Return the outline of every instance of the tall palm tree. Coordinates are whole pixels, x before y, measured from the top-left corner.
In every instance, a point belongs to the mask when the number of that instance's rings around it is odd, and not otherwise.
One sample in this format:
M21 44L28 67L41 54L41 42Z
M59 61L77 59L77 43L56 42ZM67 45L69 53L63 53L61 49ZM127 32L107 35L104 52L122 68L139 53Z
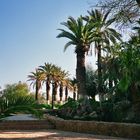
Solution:
M54 101L57 101L57 95L59 84L59 82L61 78L60 72L61 74L61 68L55 65L54 64L52 71L52 83L53 87L52 92L53 90L53 96L52 97Z
M45 75L45 80L44 78L46 85L46 97L47 103L49 103L50 97L50 88L51 84L52 72L54 65L50 63L45 63L44 65L39 67L39 70L42 71Z
M73 99L76 100L77 87L77 80L74 78L70 80L73 92ZM78 96L77 95L77 97L78 97Z
M89 15L84 18L87 22L88 21L93 28L93 31L92 29L94 36L95 50L97 51L97 55L98 75L98 80L99 82L98 87L98 91L101 95L102 91L102 60L102 49L107 50L110 45L116 43L117 40L121 40L121 35L114 29L109 26L115 21L115 17L114 19L108 19L109 13L111 12L103 13L96 9L97 10L88 11Z
M63 93L64 87L64 86L67 82L67 77L68 79L69 73L68 72L64 70L63 72L61 69L60 74L60 80L59 84L60 84L59 90L60 102L62 102Z
M41 83L44 78L44 74L40 71L39 71L37 68L35 72L31 72L30 76L29 74L28 77L29 78L28 81L31 81L31 86L33 83L33 89L35 86L35 99L38 100L39 91L41 87Z
M63 29L58 29L62 32L56 37L59 38L64 37L69 39L70 41L65 44L64 51L71 45L75 46L75 51L77 59L76 72L76 78L78 82L78 92L81 97L84 97L86 94L86 89L85 85L86 79L85 59L85 54L88 52L93 39L92 32L91 34L91 29L88 23L83 21L82 17L79 17L79 18L75 20L73 17L69 17L67 21L67 22L60 23L63 25L68 29L68 31Z
M69 91L72 91L72 88L71 83L69 78L66 78L64 84L64 89L65 97L65 101L69 100L68 99Z

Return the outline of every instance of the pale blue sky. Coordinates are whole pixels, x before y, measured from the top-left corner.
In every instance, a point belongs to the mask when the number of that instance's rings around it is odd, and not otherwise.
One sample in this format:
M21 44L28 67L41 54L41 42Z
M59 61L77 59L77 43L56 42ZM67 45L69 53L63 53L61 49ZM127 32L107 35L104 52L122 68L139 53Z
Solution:
M88 10L90 10L90 2L95 5L96 1L92 0L0 0L0 86L7 84L15 83L19 81L26 82L28 74L40 65L42 65L46 62L56 64L61 67L65 70L69 71L72 76L75 75L75 67L76 63L75 60L74 47L69 48L64 54L63 50L64 44L68 41L65 39L58 39L55 37L59 34L58 28L64 28L60 23L67 20L68 16L76 17L81 15L86 15Z

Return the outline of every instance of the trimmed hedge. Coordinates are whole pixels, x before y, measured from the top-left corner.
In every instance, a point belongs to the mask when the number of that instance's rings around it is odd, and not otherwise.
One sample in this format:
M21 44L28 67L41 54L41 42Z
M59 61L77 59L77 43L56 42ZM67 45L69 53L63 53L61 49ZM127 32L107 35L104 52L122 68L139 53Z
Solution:
M107 122L89 121L70 120L65 120L54 116L46 115L46 118L55 125L55 128L59 130L70 131L76 132L89 133L101 135L113 136L117 137L134 138L140 139L140 124L123 123Z

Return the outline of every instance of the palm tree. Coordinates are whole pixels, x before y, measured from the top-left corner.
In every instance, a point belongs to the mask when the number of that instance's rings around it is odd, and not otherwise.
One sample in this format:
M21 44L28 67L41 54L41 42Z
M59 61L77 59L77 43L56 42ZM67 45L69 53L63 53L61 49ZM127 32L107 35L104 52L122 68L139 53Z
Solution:
M75 51L77 59L76 72L76 78L78 82L78 92L81 97L84 97L86 94L86 89L85 85L86 79L85 59L85 54L88 52L93 39L92 32L91 34L91 29L88 23L83 21L82 17L79 17L76 21L73 17L69 17L67 21L67 22L60 23L63 25L68 29L68 31L63 29L58 29L62 32L56 37L59 38L64 37L69 39L70 41L65 44L64 51L71 45L75 46Z
M69 91L72 92L73 90L73 88L71 84L71 79L69 78L65 78L64 85L63 83L65 95L65 101L69 100L68 99Z
M60 83L59 81L60 86L59 90L60 102L62 102L63 93L64 87L64 85L68 82L67 79L68 75L69 77L69 73L68 72L64 70L63 72L61 69L60 74Z
M76 100L77 87L77 81L74 77L72 80L70 80L73 91L73 99ZM77 97L78 97L78 96L77 95Z
M35 72L31 72L30 76L29 74L28 77L29 78L28 81L31 81L31 86L33 83L33 89L35 86L35 99L38 100L39 91L41 87L41 83L44 78L44 74L40 71L39 71L37 68Z
M94 36L95 50L97 51L97 55L98 75L98 83L99 81L98 87L98 91L102 97L101 93L102 93L102 62L102 49L107 50L108 48L112 43L115 44L117 40L121 40L121 36L115 29L111 28L110 29L110 25L115 21L115 17L114 19L108 19L109 13L110 12L105 13L105 14L100 11L96 9L94 12L93 9L90 13L90 11L88 11L89 15L84 18L87 22L88 21L93 28L92 29Z
M44 78L46 85L46 97L47 103L49 103L50 97L50 87L52 75L52 72L54 65L50 63L45 63L45 65L44 66L40 66L39 70L43 72L45 75L45 80Z
M61 80L61 74L60 76L61 70L61 68L55 65L54 64L52 71L52 83L53 87L52 92L53 90L53 96L52 97L54 101L57 101L57 94L60 78Z

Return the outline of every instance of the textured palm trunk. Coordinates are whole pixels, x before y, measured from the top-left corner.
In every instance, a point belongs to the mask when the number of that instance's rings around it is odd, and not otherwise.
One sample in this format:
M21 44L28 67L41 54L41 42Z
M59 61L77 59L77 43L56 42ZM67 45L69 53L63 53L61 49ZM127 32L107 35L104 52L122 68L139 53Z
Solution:
M83 98L87 95L86 90L86 76L85 61L85 51L82 51L80 50L76 52L77 54L77 64L76 73L76 77L78 84L77 82L78 88L78 95L81 97L79 98Z
M39 88L39 84L37 80L36 82L36 89L35 96L35 100L38 101Z
M50 99L50 81L48 79L46 82L46 99L48 103Z
M65 101L69 100L68 99L68 87L66 85L65 90Z
M74 87L73 92L73 99L76 100L76 87Z
M54 84L54 101L57 101L57 95L58 83L56 81Z
M73 92L73 99L76 100L76 92Z
M63 93L63 84L61 82L59 92L60 99L60 103L62 101Z
M101 102L103 99L102 86L102 72L101 59L101 45L98 45L98 90Z
M56 84L52 83L52 110L54 107L54 99L55 89L55 85Z

